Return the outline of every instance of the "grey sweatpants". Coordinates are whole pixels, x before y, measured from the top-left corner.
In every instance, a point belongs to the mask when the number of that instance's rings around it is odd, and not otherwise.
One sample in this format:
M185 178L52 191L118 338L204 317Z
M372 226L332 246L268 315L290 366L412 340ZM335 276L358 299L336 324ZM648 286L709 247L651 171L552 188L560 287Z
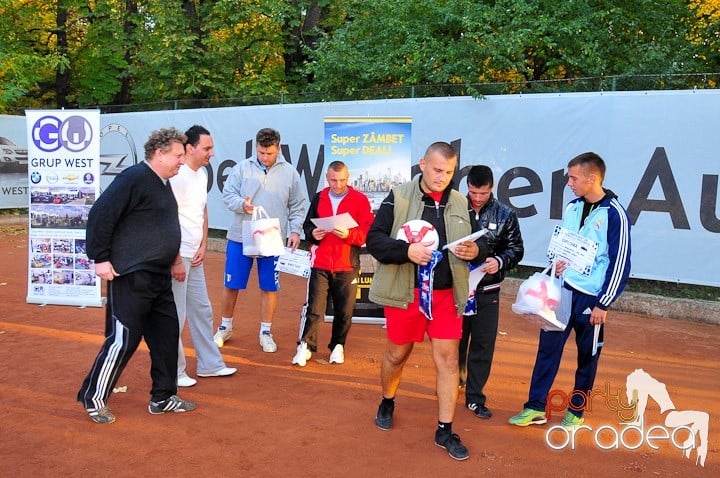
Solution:
M197 373L214 373L226 367L219 350L213 339L213 313L207 290L203 264L192 267L189 258L182 257L186 272L186 280L182 282L172 279L172 289L176 305L180 332L181 336L187 318L197 359ZM178 342L178 356L177 377L186 376L186 360L183 347L182 338Z

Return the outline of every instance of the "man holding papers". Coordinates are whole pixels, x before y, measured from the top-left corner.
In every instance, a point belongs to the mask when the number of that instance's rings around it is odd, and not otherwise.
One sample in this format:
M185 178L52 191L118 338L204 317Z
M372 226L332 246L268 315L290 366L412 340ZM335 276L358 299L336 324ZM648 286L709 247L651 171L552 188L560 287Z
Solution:
M340 161L334 161L327 166L326 179L329 185L313 197L303 227L306 238L311 242L311 268L306 301L301 316L297 351L291 363L304 367L317 347L318 326L324 316L329 292L333 302L334 315L331 338L328 347L331 351L329 363L344 364L344 347L351 323L356 297L360 247L365 243L367 233L374 218L367 197L348 185L349 172L346 164Z
M466 308L463 320L463 335L460 343L459 360L461 385L465 385L465 406L479 418L488 419L493 415L486 405L487 398L484 392L490 374L498 328L499 314L500 289L506 272L514 267L523 259L524 247L518 219L513 209L497 200L493 195L494 181L492 170L487 165L475 165L470 168L467 176L468 198L470 213L474 215L479 227L488 229L487 238L490 252L484 263L474 273L482 275L474 290L474 294L470 309Z
M630 271L630 222L626 212L613 192L603 187L606 167L602 158L595 153L587 152L577 156L568 163L568 186L577 197L566 206L562 227L597 245L592 266L585 268L561 259L556 261L556 273L563 278L563 291L558 312L567 320L559 319L568 324L564 331L541 331L536 360L532 376L528 400L519 414L510 418L508 423L519 426L547 423L546 409L547 397L559 368L564 347L571 331L575 331L578 355L575 382L568 409L561 425L570 431L583 423L583 414L593 387L603 340L602 328L606 322L608 308L620 295L626 286ZM577 240L578 248L588 246ZM572 254L574 258L583 254Z

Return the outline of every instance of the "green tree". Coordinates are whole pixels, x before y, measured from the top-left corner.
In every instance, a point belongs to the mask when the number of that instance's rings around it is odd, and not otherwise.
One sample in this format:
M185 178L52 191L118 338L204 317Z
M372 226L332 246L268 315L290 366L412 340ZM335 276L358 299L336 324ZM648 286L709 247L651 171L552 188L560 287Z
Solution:
M364 88L425 83L443 83L462 82L464 77L473 77L477 67L474 62L479 55L472 51L482 50L483 46L465 38L465 24L473 22L465 12L469 9L475 9L471 0L439 1L429 0L407 1L379 0L353 0L348 3L345 23L334 31L324 34L310 55L307 71L314 77L313 87L318 90L347 91Z
M326 97L337 99L337 92L355 94L360 89L386 87L385 95L392 96L394 87L412 85L458 85L457 91L472 92L482 84L510 84L515 88L491 91L581 89L569 79L583 77L711 72L720 67L719 0L467 0L111 0L0 0L0 113L24 107L62 107L233 98L239 103L253 96L307 91L330 92ZM641 83L627 83L618 87L639 89L658 86ZM663 86L690 87L690 82L671 84L669 78ZM446 94L443 86L433 89L434 94Z
M278 15L277 6L273 3L258 0L252 1L223 1L212 2L203 13L205 19L201 27L205 35L202 42L203 48L207 53L206 60L203 65L209 89L208 98L240 97L248 95L259 95L271 92L282 91L284 79L282 59L282 37Z
M720 0L690 0L690 5L695 9L697 21L693 27L693 31L691 35L691 40L698 44L704 50L703 59L708 66L708 71L717 71L720 66Z
M140 23L137 1L102 0L95 2L93 9L89 11L85 22L87 29L83 44L79 46L74 61L73 85L75 93L74 98L77 104L86 106L90 105L116 103L121 104L132 102L131 92L132 78L130 70L138 44L137 30Z
M307 70L315 76L314 88L334 90L417 84L449 83L472 84L482 82L515 81L519 88L533 87L533 82L588 76L628 74L662 74L696 72L704 68L700 45L689 40L695 20L693 10L683 0L613 0L609 1L567 0L560 2L548 0L447 1L441 0L397 1L389 0L365 0L350 2L346 23L331 34L324 36L313 53Z
M53 32L56 24L55 5L41 2L29 2L22 4L8 0L3 0L0 4L0 68L0 111L4 112L18 104L28 107L42 107L54 93L55 73L61 66L66 64L66 59L61 57L55 48L56 40Z
M260 0L173 0L164 2L135 0L98 0L94 2L71 0L11 2L4 0L0 7L0 25L6 33L1 38L0 61L3 67L0 76L0 100L5 108L16 105L53 107L200 98L222 98L284 90L283 31L279 4Z
M284 49L283 56L286 87L288 91L299 92L304 91L313 80L312 76L307 75L306 65L309 60L309 55L317 46L317 42L322 35L334 31L344 23L347 0L291 0L280 3L279 8L279 13L282 23L282 31L284 38Z

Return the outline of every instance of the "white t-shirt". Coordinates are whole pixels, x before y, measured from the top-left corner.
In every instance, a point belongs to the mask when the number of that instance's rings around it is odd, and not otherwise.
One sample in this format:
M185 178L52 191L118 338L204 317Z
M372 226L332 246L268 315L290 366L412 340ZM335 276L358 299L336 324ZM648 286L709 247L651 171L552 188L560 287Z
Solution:
M178 205L179 219L181 230L181 237L180 256L187 258L192 258L199 248L203 238L204 215L207 199L207 175L204 167L200 167L196 172L187 165L183 164L176 176L170 178L170 183Z

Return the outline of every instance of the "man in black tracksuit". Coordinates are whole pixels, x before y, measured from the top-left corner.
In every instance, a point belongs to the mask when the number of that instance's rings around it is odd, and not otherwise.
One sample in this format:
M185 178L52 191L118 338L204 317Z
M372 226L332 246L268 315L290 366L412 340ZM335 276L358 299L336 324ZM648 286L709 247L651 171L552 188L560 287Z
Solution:
M471 209L470 213L476 220L480 228L488 229L487 238L490 251L482 269L485 273L475 290L476 314L464 315L463 334L460 344L459 359L461 385L465 384L465 405L480 418L489 418L493 415L486 405L486 398L483 389L489 377L498 328L499 302L500 286L506 271L516 266L524 255L523 242L517 217L513 209L497 201L493 195L494 180L491 169L486 166L473 166L467 175L468 193L468 201Z
M96 277L107 280L107 303L104 342L76 397L93 421L102 424L112 423L116 418L108 408L106 402L118 379L143 337L150 351L152 384L149 412L153 414L190 411L196 406L177 397L177 349L179 330L176 308L172 293L170 269L178 254L181 236L177 204L168 180L177 173L184 160L186 137L176 128L153 131L145 146L145 161L124 170L99 197L89 212L86 232L87 256L94 261Z

